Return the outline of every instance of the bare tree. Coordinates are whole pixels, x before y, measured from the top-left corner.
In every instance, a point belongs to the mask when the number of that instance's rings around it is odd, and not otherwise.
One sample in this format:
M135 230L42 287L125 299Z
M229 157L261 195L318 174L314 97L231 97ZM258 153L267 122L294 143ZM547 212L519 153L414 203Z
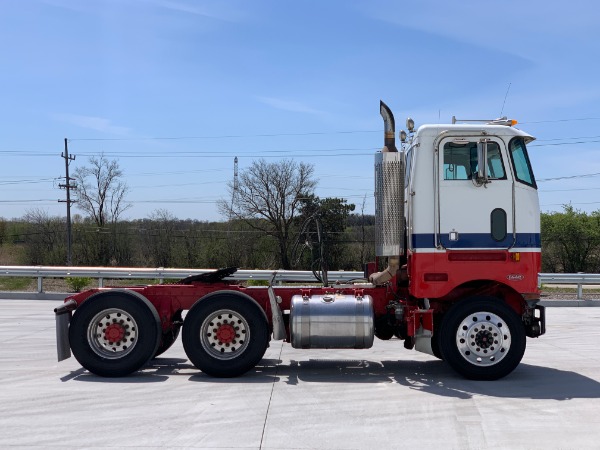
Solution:
M0 217L0 247L4 242L4 241L6 234L6 222L4 218Z
M235 198L235 202L231 203L226 200L221 200L218 205L220 212L229 219L241 219L253 228L261 231L275 238L278 244L281 269L291 269L289 253L292 239L292 228L295 218L299 211L301 199L311 194L317 182L312 178L315 169L311 164L299 163L292 160L285 160L278 162L268 163L263 159L253 162L251 166L240 173L238 186L234 196L234 182L229 182L228 187L231 198Z
M59 217L51 217L47 211L40 208L35 208L27 211L23 218L27 225L25 234L26 238L26 250L27 264L35 265L48 264L59 264L64 263L64 249L61 237L64 232L64 220Z
M75 197L78 208L86 212L98 226L102 227L108 223L115 223L121 214L131 206L123 201L128 190L128 186L123 180L123 173L116 160L109 161L103 154L98 158L92 156L89 160L89 166L78 168L74 174L77 186Z
M177 219L172 213L165 209L157 209L151 213L149 217L150 221L150 226L148 230L148 249L154 263L161 267L167 267L172 266L173 258L174 254L173 249L175 228Z

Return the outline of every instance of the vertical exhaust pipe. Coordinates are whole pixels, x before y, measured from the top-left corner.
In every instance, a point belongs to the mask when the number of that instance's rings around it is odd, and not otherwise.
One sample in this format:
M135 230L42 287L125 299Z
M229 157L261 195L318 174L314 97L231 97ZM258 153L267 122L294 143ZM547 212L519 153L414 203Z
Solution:
M384 271L372 274L369 279L373 284L378 285L384 284L396 274L400 267L400 256L404 251L403 245L404 239L404 173L405 167L404 154L398 151L395 144L395 120L390 108L382 101L380 101L380 113L384 122L384 146L381 152L376 154L375 163L376 255L388 257L388 266Z
M395 144L395 120L393 115L389 107L382 101L380 101L380 113L383 119L384 123L384 147L381 152L396 152L398 151Z

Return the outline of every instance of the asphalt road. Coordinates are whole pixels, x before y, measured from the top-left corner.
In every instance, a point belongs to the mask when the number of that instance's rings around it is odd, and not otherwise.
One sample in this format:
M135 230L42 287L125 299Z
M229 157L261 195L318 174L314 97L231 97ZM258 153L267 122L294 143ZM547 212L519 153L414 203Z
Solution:
M295 350L288 344L272 343L260 365L243 377L228 380L208 378L189 363L180 342L137 374L119 379L104 379L84 371L74 358L56 363L53 309L60 301L0 300L0 448L110 448L295 449L380 449L420 448L497 449L600 448L600 308L548 308L548 334L538 339L530 339L522 364L509 377L493 382L466 381L433 357L404 349L396 338L386 342L377 340L371 350Z

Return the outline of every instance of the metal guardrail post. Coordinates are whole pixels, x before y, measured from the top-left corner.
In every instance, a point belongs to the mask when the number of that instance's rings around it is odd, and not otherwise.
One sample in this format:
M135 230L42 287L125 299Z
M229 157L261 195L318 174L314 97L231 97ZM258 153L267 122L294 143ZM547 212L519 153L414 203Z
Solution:
M104 286L104 279L103 277L99 277L98 280L98 286L99 288L103 288Z
M580 282L578 285L577 283L577 299L579 300L583 300L583 286Z
M38 276L37 279L37 285L38 293L43 293L43 278L42 276Z

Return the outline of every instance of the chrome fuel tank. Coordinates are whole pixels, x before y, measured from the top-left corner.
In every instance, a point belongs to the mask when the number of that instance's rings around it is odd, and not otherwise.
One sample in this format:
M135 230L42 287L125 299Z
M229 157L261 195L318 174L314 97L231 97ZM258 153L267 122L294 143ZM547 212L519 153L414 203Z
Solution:
M373 345L374 335L374 319L373 302L371 296L357 297L350 295L327 294L308 297L298 295L292 296L290 316L290 327L291 343L294 348L369 348Z

